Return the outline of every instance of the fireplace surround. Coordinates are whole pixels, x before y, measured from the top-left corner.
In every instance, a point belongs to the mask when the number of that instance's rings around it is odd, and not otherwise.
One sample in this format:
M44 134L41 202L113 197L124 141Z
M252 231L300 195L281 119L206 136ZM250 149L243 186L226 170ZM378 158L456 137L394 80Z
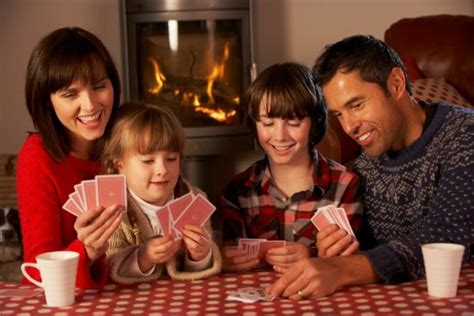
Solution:
M255 144L253 136L245 125L243 111L240 104L242 95L255 75L255 67L252 67L251 31L251 7L248 0L124 0L125 68L125 98L129 101L143 101L150 104L162 105L170 107L183 125L187 139L183 160L183 173L191 182L206 191L213 201L227 179L219 178L219 174L227 176L225 172L216 170L217 166L225 166L222 160L231 155L254 150Z

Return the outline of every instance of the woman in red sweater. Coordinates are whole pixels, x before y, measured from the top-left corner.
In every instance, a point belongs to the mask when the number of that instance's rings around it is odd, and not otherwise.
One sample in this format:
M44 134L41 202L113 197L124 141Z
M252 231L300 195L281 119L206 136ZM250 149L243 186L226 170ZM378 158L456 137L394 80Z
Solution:
M107 270L104 256L110 236L120 223L121 206L115 205L105 209L98 207L89 210L77 218L62 209L62 205L66 202L75 185L86 179L94 178L101 166L97 158L100 153L102 137L108 128L110 120L118 108L120 99L120 83L117 71L110 55L101 41L94 35L80 28L61 28L44 37L32 53L27 67L25 91L27 107L37 132L30 135L23 145L18 157L17 186L25 262L34 262L37 255L46 252L60 250L77 251L80 255L76 286L83 288L99 288L106 284ZM33 268L29 274L39 280L39 272Z

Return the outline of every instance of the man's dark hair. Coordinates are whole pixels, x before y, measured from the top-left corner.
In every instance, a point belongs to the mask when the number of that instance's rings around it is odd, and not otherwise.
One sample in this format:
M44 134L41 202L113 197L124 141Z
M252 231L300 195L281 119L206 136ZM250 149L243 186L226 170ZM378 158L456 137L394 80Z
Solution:
M390 95L387 85L387 79L393 68L398 67L403 71L406 83L406 89L411 96L411 88L407 76L405 68L398 54L392 48L382 41L368 35L355 35L344 39L331 45L326 46L323 52L317 59L313 68L313 72L315 83L322 87L331 80L337 72L348 73L357 70L364 81L375 83L380 86L386 95Z

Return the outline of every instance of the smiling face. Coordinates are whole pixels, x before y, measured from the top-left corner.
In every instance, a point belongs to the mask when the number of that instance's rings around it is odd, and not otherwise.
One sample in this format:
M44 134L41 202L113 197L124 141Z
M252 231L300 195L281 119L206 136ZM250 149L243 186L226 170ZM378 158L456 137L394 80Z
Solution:
M271 165L286 165L303 163L307 163L310 158L309 153L310 132L311 128L311 121L309 117L288 119L268 116L267 98L263 98L260 104L259 114L259 119L256 123L256 128L258 140L262 148L268 156Z
M109 79L103 79L96 83L92 84L85 84L81 81L77 80L73 81L71 85L50 94L50 99L57 117L66 129L67 134L72 148L82 148L89 143L93 143L103 135L112 111L114 99L114 91L112 83Z
M407 143L406 128L403 115L396 103L397 102L394 97L386 95L379 85L369 82L363 81L358 71L353 71L345 74L339 71L323 87L323 91L329 111L333 112L337 117L345 132L361 145L365 152L370 156L376 157L381 155L388 151L397 151L403 149ZM397 81L397 77L393 81L391 77L397 75L393 73L389 77L388 82ZM390 92L392 87L388 86Z
M118 162L118 169L120 174L125 174L127 181L127 186L137 195L142 199L151 204L158 206L162 206L171 198L180 174L180 155L178 152L162 151L156 151L150 154L141 154L137 153L128 155L122 160Z

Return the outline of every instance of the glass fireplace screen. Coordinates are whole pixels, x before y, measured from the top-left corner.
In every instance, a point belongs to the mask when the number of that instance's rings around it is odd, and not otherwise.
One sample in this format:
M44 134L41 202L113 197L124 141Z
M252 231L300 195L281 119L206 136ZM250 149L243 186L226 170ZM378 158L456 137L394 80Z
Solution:
M240 105L241 97L244 88L243 71L244 64L242 54L242 19L230 19L222 20L212 19L208 20L185 21L171 20L160 22L140 23L136 24L138 93L140 99L152 104L165 104L171 108L185 127L226 126L242 125L243 115Z

